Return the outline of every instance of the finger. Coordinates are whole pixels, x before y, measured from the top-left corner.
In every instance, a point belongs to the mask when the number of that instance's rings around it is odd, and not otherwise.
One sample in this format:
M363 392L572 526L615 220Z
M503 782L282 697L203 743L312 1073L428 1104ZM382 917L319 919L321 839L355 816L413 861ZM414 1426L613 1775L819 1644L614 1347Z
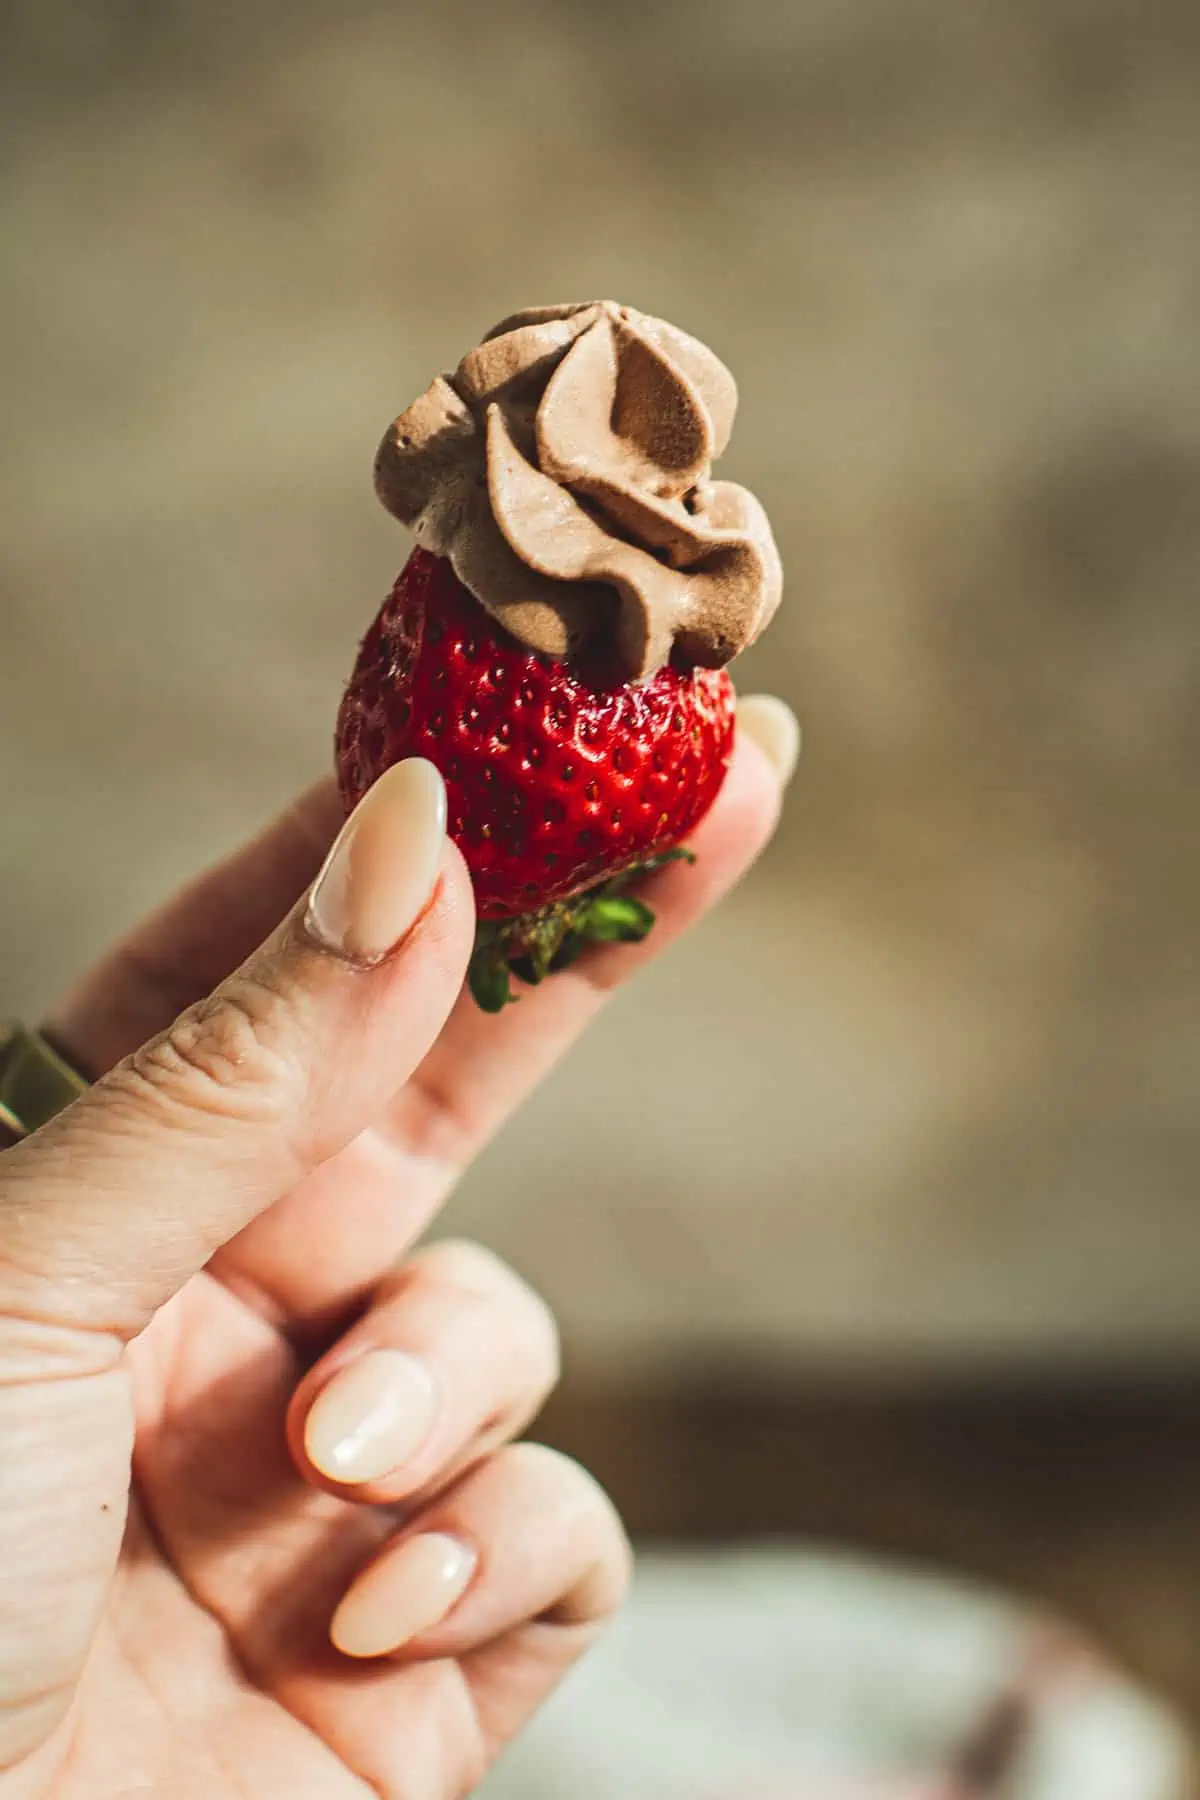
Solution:
M671 865L649 879L644 888L657 920L643 944L598 947L536 989L520 989L520 1001L498 1017L483 1015L464 995L440 1037L390 1115L390 1126L400 1143L439 1156L458 1168L480 1148L570 1047L614 991L667 949L721 900L751 866L772 835L780 813L782 790L776 766L756 742L741 741L718 800L691 840L696 863Z
M139 1413L137 1478L156 1532L188 1592L218 1623L248 1679L321 1739L375 1793L411 1800L414 1767L439 1772L420 1793L445 1799L474 1790L497 1744L521 1723L598 1628L596 1623L519 1626L509 1640L519 1654L492 1658L492 1645L458 1660L352 1659L333 1648L329 1627L335 1611L373 1555L398 1529L392 1507L346 1503L301 1481L285 1445L283 1415L297 1379L293 1352L278 1332L203 1274L173 1304L187 1309L188 1327L174 1348L164 1334L147 1333L133 1348L135 1359L157 1354L162 1366L139 1385L147 1410ZM477 1530L478 1579L486 1584L493 1562L489 1507L474 1508L475 1482L496 1462L528 1455L524 1447L501 1451L407 1523L438 1522L438 1530ZM555 1483L549 1483L552 1504L541 1534L543 1488L535 1481L502 1487L495 1504L527 1508L535 1540L565 1530ZM615 1598L619 1579L598 1595L582 1590L582 1617L595 1622ZM583 1476L579 1511L609 1516L607 1506ZM459 1515L446 1510L460 1495L470 1502ZM577 1593L570 1577L548 1586ZM568 1480L568 1525L577 1488ZM536 1563L537 1544L520 1555ZM607 1566L604 1555L581 1560Z
M604 1491L574 1461L541 1446L522 1443L492 1457L419 1515L361 1569L334 1613L330 1628L331 1641L347 1656L366 1658L398 1653L417 1659L465 1658L504 1641L522 1628L599 1626L617 1609L627 1586L632 1557L620 1522Z
M315 878L345 815L332 777L316 783L255 839L194 881L103 957L52 1011L46 1032L75 1068L94 1079L162 1029L183 1010L205 996L249 956Z
M187 886L113 948L56 1004L46 1030L74 1067L94 1078L148 1039L186 1007L203 996L240 964L314 878L343 819L343 808L332 776L317 781L262 833ZM768 694L738 700L739 734L752 737L773 764L783 785L791 776L800 746L795 717L783 702Z
M461 997L433 1049L369 1131L222 1250L217 1265L222 1277L254 1293L295 1331L320 1333L345 1306L357 1304L420 1234L466 1165L578 1036L612 991L699 920L747 870L771 835L780 810L781 788L777 766L755 741L742 740L719 798L692 841L698 861L657 874L647 888L658 919L644 946L612 946L528 991L500 1017L481 1014L468 994Z
M794 774L801 750L801 729L795 714L785 701L772 694L760 693L739 698L737 705L737 728L741 737L751 739L770 763L782 789L787 787Z
M235 975L5 1157L0 1204L9 1283L16 1282L22 1300L56 1319L129 1335L233 1233L357 1135L410 1073L441 1027L461 983L474 929L466 868L445 838L445 795L441 778L428 763L412 761L387 772L348 822L307 900Z
M443 1241L418 1254L381 1287L369 1312L315 1365L297 1389L289 1409L288 1434L297 1466L311 1478L345 1496L378 1502L410 1501L450 1483L459 1473L520 1433L533 1420L558 1378L558 1333L547 1305L501 1260L475 1244Z

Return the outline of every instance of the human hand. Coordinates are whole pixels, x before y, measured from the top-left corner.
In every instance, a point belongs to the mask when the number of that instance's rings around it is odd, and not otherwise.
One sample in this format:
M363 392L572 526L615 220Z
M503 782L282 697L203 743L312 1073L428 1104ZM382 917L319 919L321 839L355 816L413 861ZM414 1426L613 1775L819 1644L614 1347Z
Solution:
M96 1086L0 1161L0 1800L260 1799L447 1800L470 1789L612 1612L625 1583L629 1553L611 1505L578 1466L544 1448L515 1443L556 1378L555 1330L544 1305L492 1256L467 1244L411 1249L464 1168L620 981L728 888L771 833L780 794L770 757L743 743L719 802L695 839L700 863L655 877L656 930L648 945L599 951L492 1019L460 993L474 926L469 881L445 834L441 782L425 763L390 771L361 805L305 901L339 820L332 784L321 784L260 839L199 882L107 958L62 1005L49 1030ZM748 707L743 735L780 743Z

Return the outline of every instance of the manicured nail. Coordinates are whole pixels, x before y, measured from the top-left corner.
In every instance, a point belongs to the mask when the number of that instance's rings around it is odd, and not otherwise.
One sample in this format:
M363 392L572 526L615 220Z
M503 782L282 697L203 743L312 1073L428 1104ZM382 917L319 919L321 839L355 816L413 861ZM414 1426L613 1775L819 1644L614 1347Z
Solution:
M406 935L428 902L435 882L446 831L446 795L441 773L425 759L413 758L388 768L362 799L341 830L312 889L307 910L307 929L322 945L350 959L369 963L386 955Z
M318 1394L307 1417L304 1436L305 1450L313 1466L332 1480L348 1484L358 1484L379 1478L403 1466L427 1438L434 1422L437 1403L436 1388L426 1365L417 1358L397 1350L383 1349L364 1353L339 1371Z
M772 763L782 785L786 785L793 775L800 751L801 733L798 721L791 709L783 700L768 694L757 694L737 699L737 728L753 740Z
M394 1651L443 1620L469 1586L478 1561L474 1550L458 1539L438 1532L414 1536L384 1552L353 1584L335 1611L329 1632L334 1646L349 1657L375 1657Z

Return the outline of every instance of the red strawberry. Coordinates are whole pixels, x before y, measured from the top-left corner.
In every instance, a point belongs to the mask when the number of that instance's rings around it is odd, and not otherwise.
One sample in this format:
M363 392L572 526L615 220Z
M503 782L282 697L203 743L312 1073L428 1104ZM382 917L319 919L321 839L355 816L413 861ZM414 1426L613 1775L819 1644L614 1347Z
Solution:
M497 1011L509 997L509 968L531 982L572 959L588 941L641 938L654 919L646 906L623 890L634 875L670 857L712 805L724 779L734 737L734 688L724 671L666 666L640 686L529 652L497 625L456 577L448 561L417 548L363 641L337 720L338 780L348 810L387 767L404 757L423 756L438 766L447 783L450 833L462 851L473 878L480 925L470 980L481 1006Z

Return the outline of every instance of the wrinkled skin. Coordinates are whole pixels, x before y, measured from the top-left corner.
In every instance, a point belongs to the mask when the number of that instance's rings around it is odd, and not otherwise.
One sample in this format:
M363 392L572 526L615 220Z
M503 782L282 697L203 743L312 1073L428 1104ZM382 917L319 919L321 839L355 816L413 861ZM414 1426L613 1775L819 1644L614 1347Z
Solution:
M411 1251L464 1168L583 1027L610 990L720 897L771 832L779 789L767 759L748 742L695 842L699 863L654 878L659 926L647 946L599 950L495 1020L458 995L475 921L464 868L447 846L435 901L395 957L367 973L335 970L304 941L300 911L255 949L314 877L341 815L331 783L320 785L259 840L194 886L101 963L60 1006L52 1025L62 1047L101 1082L49 1126L0 1157L0 1585L0 1800L332 1800L376 1794L399 1800L448 1800L470 1788L612 1613L627 1577L627 1548L609 1504L584 1472L548 1451L512 1445L554 1378L553 1332L542 1304L493 1258L466 1245ZM353 1489L332 1483L305 1458L304 1418L321 1383L362 1337L421 1348L439 1372L444 1417L405 1469ZM477 1545L479 1573L460 1605L396 1656L353 1661L330 1646L329 1616L349 1583L387 1540L432 1523Z

